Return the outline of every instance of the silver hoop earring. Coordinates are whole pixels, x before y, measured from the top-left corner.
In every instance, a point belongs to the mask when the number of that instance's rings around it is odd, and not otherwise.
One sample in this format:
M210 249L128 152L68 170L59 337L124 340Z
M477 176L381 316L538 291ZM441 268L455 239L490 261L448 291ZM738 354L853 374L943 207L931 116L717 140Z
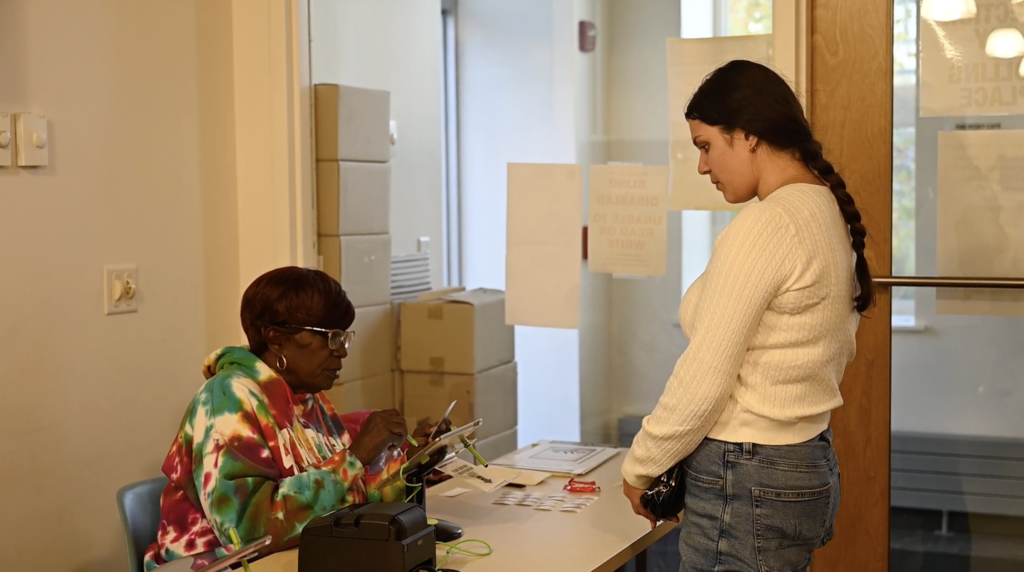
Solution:
M280 354L276 362L276 366L278 370L284 372L287 368L287 361L284 355Z

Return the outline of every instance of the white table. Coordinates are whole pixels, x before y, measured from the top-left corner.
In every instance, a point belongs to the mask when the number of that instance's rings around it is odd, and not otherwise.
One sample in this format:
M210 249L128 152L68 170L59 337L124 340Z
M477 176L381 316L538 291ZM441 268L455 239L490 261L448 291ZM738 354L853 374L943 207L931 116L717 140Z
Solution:
M647 521L633 514L627 499L622 494L620 469L625 450L581 479L596 481L601 488L600 499L578 513L546 512L527 507L494 505L490 503L503 491L516 490L549 494L561 491L568 477L550 477L540 485L523 489L503 488L488 494L476 491L452 498L441 497L440 494L457 486L457 481L447 481L428 490L427 516L451 521L464 527L464 539L480 539L489 543L495 552L488 557L474 557L454 554L444 566L466 572L510 572L556 570L563 572L614 572L634 557L641 556L638 568L645 568L645 550L675 527L674 523L663 523L653 530ZM298 550L290 550L269 556L251 564L252 572L297 572ZM468 549L477 550L479 545L466 545ZM438 550L438 558L445 552Z

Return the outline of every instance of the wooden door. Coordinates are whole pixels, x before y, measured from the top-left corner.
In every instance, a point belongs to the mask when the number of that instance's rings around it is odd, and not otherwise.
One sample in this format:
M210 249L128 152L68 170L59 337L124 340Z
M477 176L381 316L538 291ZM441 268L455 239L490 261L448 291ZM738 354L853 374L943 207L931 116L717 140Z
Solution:
M826 156L843 176L858 205L869 233L867 243L867 255L874 275L885 276L891 273L891 226L893 35L891 0L820 0L811 2L810 105L812 127L824 147ZM888 569L889 541L890 426L890 376L891 332L889 290L879 288L877 302L860 324L856 361L847 369L842 388L845 405L832 415L842 474L843 497L834 541L815 556L814 572L882 572Z

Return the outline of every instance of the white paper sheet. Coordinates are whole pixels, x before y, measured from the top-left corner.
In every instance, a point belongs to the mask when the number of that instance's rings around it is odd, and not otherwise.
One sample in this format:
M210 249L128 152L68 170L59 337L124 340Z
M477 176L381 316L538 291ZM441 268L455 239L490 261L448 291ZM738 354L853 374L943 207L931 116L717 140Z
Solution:
M697 172L699 153L692 143L688 125L684 115L686 106L693 93L707 75L723 64L735 59L744 59L771 65L772 35L745 36L693 39L680 39L674 38L667 40L670 130L669 210L740 210L745 205L733 205L725 201L722 194L712 185L709 178Z
M472 492L472 489L457 487L452 489L441 494L440 496L445 497L456 497L466 493Z
M986 56L986 46L992 33L998 29L1024 30L1024 4L1012 5L1008 0L975 0L978 12L975 17L948 22L935 22L922 15L920 26L920 116L970 116L1024 113L1024 78L1020 76L1021 57L1002 58Z
M512 480L512 483L527 486L534 486L539 484L551 476L550 473L530 470L522 470L519 476Z
M506 324L541 327L574 329L579 327L580 309L580 274L582 254L582 173L580 165L550 164L508 164L507 196L506 287Z
M939 133L937 208L937 271L940 276L994 277L1024 278L1024 130L954 131ZM1024 316L1024 293L1013 290L973 290L937 289L937 312L941 314Z
M588 265L590 271L635 276L661 276L665 275L667 240L666 205L668 172L666 167L654 167L615 165L593 165L590 169L588 237Z
M535 470L557 474L584 475L618 454L616 449L607 447L555 441L541 441L533 446L520 449L490 462L491 466L502 466L525 470Z
M505 485L521 475L522 471L503 467L490 466L486 467L474 465L457 458L437 468L442 472L459 480L459 485L464 484L486 492L491 492Z

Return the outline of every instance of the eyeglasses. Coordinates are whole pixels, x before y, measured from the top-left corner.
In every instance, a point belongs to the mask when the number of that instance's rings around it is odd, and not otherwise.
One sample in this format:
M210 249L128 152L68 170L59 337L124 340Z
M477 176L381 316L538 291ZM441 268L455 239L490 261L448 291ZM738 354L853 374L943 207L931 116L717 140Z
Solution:
M355 336L355 332L336 329L327 329L315 327L296 326L290 325L284 325L285 328L294 328L317 332L324 335L327 338L330 349L335 350L339 349L343 347L347 350Z

